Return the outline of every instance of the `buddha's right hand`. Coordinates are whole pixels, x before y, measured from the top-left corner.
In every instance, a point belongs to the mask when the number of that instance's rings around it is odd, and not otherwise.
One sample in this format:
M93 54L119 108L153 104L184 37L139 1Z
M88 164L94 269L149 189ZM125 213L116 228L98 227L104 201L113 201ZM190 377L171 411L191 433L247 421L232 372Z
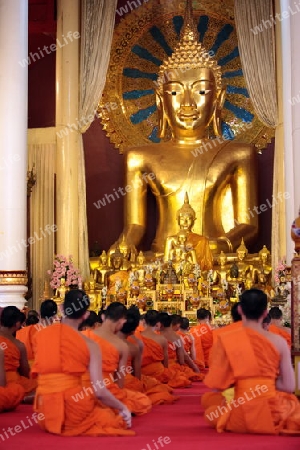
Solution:
M120 411L120 415L123 419L127 426L127 428L131 428L132 420L131 413L127 407L125 407L121 410Z

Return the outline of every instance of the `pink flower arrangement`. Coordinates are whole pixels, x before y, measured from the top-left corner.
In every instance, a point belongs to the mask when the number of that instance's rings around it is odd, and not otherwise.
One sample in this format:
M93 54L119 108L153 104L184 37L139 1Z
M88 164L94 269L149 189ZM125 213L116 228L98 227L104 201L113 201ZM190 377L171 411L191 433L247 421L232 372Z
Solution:
M62 255L56 255L54 259L54 271L48 270L47 273L51 276L50 285L52 289L58 289L61 285L61 279L64 278L65 280L65 284L67 287L71 285L81 285L82 281L79 270L74 267L71 254L68 258Z
M275 284L279 284L280 282L280 277L285 276L286 266L287 268L286 261L284 260L281 261L280 260L275 270L274 279Z

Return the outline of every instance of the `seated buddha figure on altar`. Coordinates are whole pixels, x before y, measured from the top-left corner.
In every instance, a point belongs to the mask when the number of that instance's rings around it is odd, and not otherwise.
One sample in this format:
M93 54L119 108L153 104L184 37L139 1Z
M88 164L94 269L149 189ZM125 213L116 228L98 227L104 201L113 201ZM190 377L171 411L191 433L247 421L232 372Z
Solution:
M217 259L217 260L219 264L213 272L213 284L216 285L222 285L222 281L227 280L227 277L229 273L229 267L227 263L227 256L222 250Z
M108 295L115 295L117 291L121 288L128 290L128 284L129 274L126 270L122 270L123 260L123 255L117 247L115 252L110 257L111 261L112 269L105 274L105 280L104 284L108 287Z
M251 273L251 268L247 261L246 262L246 257L248 253L248 250L245 245L243 237L240 246L236 249L237 259L235 263L236 266L238 271L238 275L237 280L244 283L246 279L248 274ZM228 278L230 282L232 278L231 273Z
M172 262L177 274L180 270L183 272L189 271L193 266L193 265L197 264L196 253L194 249L187 244L187 240L188 234L185 230L180 230L172 241L170 250L168 252L168 257L165 261L172 261Z
M156 100L158 112L160 136L162 139L171 134L170 140L126 149L125 158L126 184L136 186L124 196L125 206L125 222L123 231L128 242L138 247L146 231L147 219L147 185L155 197L159 216L155 238L152 244L152 252L163 254L166 238L176 235L176 213L184 201L185 193L188 193L190 203L196 210L195 234L209 237L211 243L215 243L215 252L228 251L231 245L236 249L243 236L247 244L256 238L258 230L258 217L247 213L257 204L256 169L256 153L253 146L226 140L226 135L221 140L221 113L225 98L225 90L222 86L222 74L221 69L199 41L198 32L193 20L191 2L188 1L180 39L172 55L168 57L160 67L156 84ZM224 222L225 197L231 198L225 217L231 221ZM216 139L208 139L208 128L212 124ZM152 178L148 177L147 184L143 178L146 173L153 173Z
M265 286L270 285L271 285L271 282L272 268L269 261L270 256L270 252L265 245L264 245L262 249L260 250L258 254L259 256L259 260L257 266L253 269L255 281L257 283L261 283L265 285Z
M210 270L213 265L213 259L209 244L209 240L205 237L193 232L192 230L196 220L195 210L191 207L187 193L185 193L184 203L176 213L176 217L180 230L176 235L168 236L166 240L164 252L164 260L167 261L171 259L170 254L174 248L178 247L178 239L182 239L182 232L186 234L185 246L193 251L193 255L195 255L196 262L193 262L199 264L201 270Z
M110 268L108 264L108 257L105 251L106 250L103 250L99 258L99 264L94 271L94 275L93 277L95 281L98 286L104 283L104 280L106 272L110 270Z
M118 244L114 244L110 249L108 253L109 254L109 258L111 259L111 255L115 252L116 248L122 253L123 257L123 261L121 269L124 270L130 270L136 258L136 252L137 254L135 247L131 245L128 243L124 234L122 234L121 237L120 241Z

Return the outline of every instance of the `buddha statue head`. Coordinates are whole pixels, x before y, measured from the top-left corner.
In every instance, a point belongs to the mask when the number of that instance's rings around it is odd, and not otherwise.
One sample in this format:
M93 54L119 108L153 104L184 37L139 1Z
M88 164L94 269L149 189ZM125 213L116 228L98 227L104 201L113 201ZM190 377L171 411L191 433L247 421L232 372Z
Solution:
M227 257L225 253L223 252L225 251L221 251L220 256L219 254L218 260L220 264L221 267L224 267L226 265Z
M114 269L118 270L122 267L123 261L123 255L120 251L118 247L115 252L111 255L111 263Z
M119 244L119 249L122 254L124 259L127 260L129 260L130 252L130 247L126 241L125 235L123 234L121 242Z
M143 265L145 261L145 257L142 251L140 251L137 257L137 262L139 266L142 266Z
M99 258L100 262L99 260L101 266L106 268L107 264L108 259L107 254L105 250L103 250Z
M171 128L172 139L179 142L190 143L200 142L206 135L206 129L212 122L215 136L221 136L220 115L225 97L225 91L222 87L221 70L217 63L212 57L211 52L207 52L200 42L198 32L193 19L192 0L187 0L184 22L179 42L171 56L166 59L160 67L156 84L156 100L159 118L160 138L165 137L167 125Z
M237 255L239 261L243 261L248 253L248 249L246 247L244 243L244 240L243 237L240 245L237 249L236 251Z
M177 211L176 216L177 221L180 228L180 230L188 231L190 232L191 231L196 219L196 215L194 209L190 206L189 201L188 195L186 192L183 206Z
M270 252L265 245L264 245L262 249L259 252L259 257L262 263L265 264L267 263L270 253Z

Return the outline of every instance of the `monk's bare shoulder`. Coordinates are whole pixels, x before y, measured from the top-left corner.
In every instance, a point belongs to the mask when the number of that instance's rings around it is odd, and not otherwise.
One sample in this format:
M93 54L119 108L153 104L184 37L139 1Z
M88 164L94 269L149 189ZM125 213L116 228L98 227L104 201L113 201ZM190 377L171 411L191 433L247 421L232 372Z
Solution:
M281 336L276 334L269 331L265 331L263 334L268 340L272 342L272 343L276 348L280 354L287 348L287 344L285 339Z

